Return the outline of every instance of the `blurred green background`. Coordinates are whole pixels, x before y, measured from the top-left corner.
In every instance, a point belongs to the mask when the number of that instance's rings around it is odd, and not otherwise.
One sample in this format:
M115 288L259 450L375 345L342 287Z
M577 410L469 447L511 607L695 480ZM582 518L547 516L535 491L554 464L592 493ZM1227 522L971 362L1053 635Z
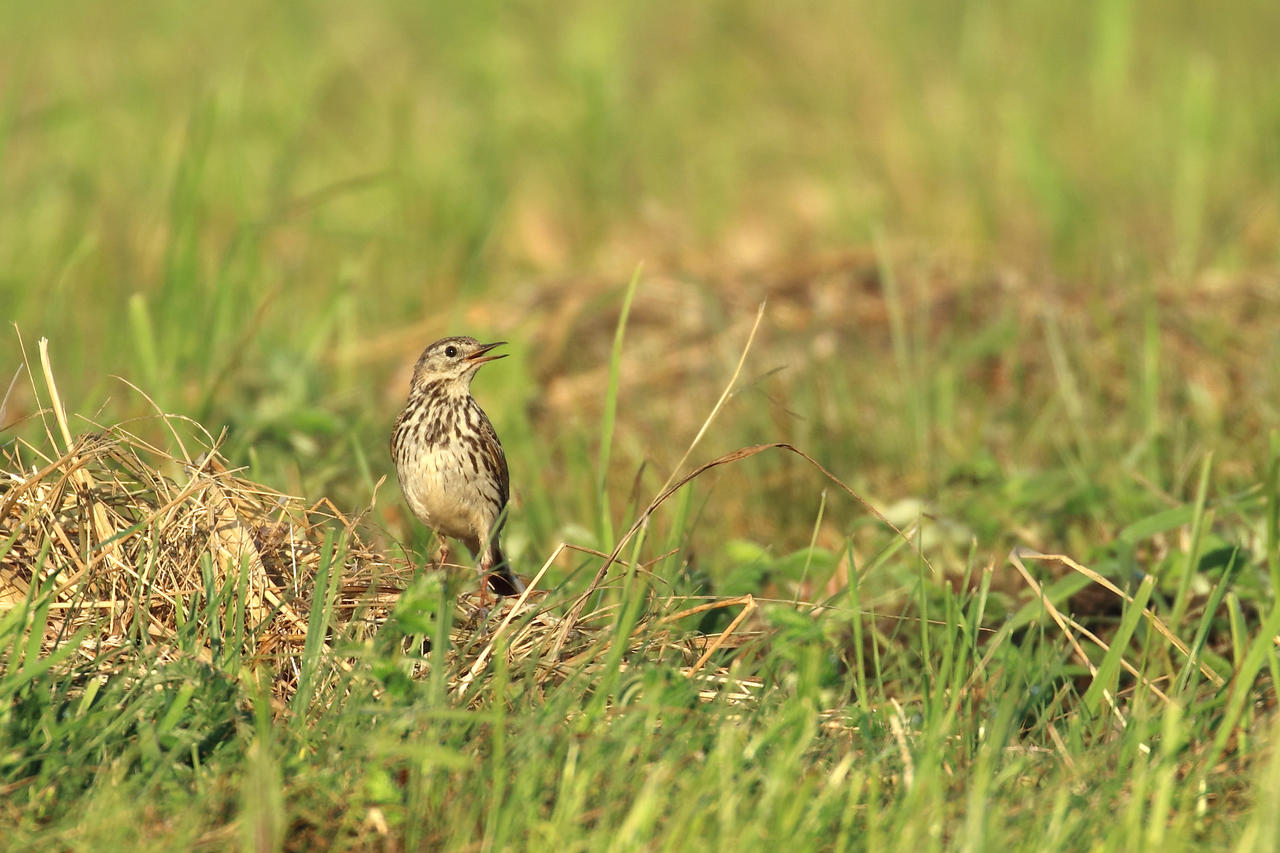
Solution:
M567 535L598 545L668 474L731 372L758 302L770 302L743 384L697 458L755 441L793 440L882 503L922 499L996 548L1006 539L1077 548L1187 492L1203 451L1215 450L1224 487L1255 481L1276 416L1280 239L1280 6L1104 1L1089 4L866 2L557 3L4 4L0 11L0 301L30 349L45 335L68 409L106 423L150 413L150 404L113 376L133 382L162 408L228 433L224 455L268 485L352 509L367 505L389 462L384 445L418 350L444 333L509 339L514 357L484 371L475 388L509 448L517 500L510 533L530 560ZM788 460L758 459L703 493L700 526L713 546L735 536L797 548L810 540L823 484ZM627 279L643 269L624 349L618 428L609 472L595 471L609 349ZM411 531L393 482L379 494L377 519L399 538ZM21 376L4 412L8 424L34 411L30 382ZM823 536L835 547L859 513L841 503ZM21 360L16 333L4 333L5 381Z

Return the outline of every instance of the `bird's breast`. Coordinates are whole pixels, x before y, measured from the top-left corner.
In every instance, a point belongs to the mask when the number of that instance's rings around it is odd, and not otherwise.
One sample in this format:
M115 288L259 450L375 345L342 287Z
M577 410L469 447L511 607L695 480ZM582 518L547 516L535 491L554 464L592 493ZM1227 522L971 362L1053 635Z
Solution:
M397 472L404 495L410 508L421 521L444 535L464 540L486 534L501 509L496 496L474 469L470 456L451 442L402 454L397 460Z

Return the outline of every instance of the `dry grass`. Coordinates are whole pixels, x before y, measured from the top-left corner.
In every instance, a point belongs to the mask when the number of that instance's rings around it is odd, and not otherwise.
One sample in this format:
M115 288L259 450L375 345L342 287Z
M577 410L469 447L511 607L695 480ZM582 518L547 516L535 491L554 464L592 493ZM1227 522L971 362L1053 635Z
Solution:
M130 650L150 645L160 660L193 654L206 663L238 639L237 653L257 679L267 674L274 708L284 709L299 688L310 632L323 631L323 642L316 646L328 675L316 694L323 703L353 668L359 649L390 622L402 593L413 583L417 567L405 558L377 551L361 517L346 515L325 498L312 505L241 476L218 454L218 441L197 426L197 440L182 437L193 425L184 418L160 413L177 451L153 446L123 424L101 426L73 438L42 343L43 374L53 404L39 413L46 421L44 446L18 441L0 459L0 611L35 601L48 601L42 654L73 640L80 662L99 672L120 671L131 659ZM446 658L448 691L467 705L482 705L495 649L505 652L510 671L534 672L538 691L599 666L610 646L615 604L559 617L555 599L538 585L566 545L558 547L521 597L485 608L474 591L456 597ZM761 686L706 667L712 652L742 640L731 637L755 606L749 596L688 606L679 596L649 601L628 642L628 653L683 662L687 675L722 685L731 682L730 699L746 699ZM728 629L713 638L680 629L681 619L731 604L744 608ZM429 656L408 663L412 676L427 675Z
M367 549L354 523L323 503L312 507L230 472L212 447L194 459L174 456L139 439L121 425L82 435L58 456L29 444L17 444L5 455L0 519L7 549L0 563L0 603L10 608L32 596L32 588L52 591L45 646L60 645L68 636L79 635L81 656L94 659L145 642L178 653L180 628L188 618L213 618L207 607L211 598L218 602L216 616L223 630L202 632L207 638L224 637L234 621L243 626L244 658L273 671L275 697L287 700L296 687L297 661L306 638L315 580L327 539L336 533L346 539L338 611L352 623L387 605L386 594L402 587L411 569ZM220 597L219 590L238 589L239 596Z

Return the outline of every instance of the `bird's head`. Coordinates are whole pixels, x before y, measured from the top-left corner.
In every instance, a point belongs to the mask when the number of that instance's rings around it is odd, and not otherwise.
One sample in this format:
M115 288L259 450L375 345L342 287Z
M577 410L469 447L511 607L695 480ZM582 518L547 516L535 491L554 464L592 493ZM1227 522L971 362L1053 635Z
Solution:
M433 382L456 382L468 386L475 373L484 363L505 357L505 355L487 355L490 351L506 343L505 341L483 344L470 336L443 338L429 345L423 352L415 365L412 384L415 388Z

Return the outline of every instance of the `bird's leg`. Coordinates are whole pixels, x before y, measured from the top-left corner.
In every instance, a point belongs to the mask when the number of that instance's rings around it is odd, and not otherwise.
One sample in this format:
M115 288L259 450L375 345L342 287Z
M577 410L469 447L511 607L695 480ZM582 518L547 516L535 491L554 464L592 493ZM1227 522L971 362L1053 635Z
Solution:
M479 561L481 606L487 607L488 586L489 576L492 570L493 558L491 551L487 549Z
M443 536L438 536L438 548L433 563L434 569L443 569L449 556L450 548L448 540Z
M448 539L442 536L439 539L439 544L436 555L433 562L434 567L439 570L445 569L450 555L450 547ZM487 602L485 584L484 580L486 576L482 575L480 594L480 605L483 609L487 606Z

